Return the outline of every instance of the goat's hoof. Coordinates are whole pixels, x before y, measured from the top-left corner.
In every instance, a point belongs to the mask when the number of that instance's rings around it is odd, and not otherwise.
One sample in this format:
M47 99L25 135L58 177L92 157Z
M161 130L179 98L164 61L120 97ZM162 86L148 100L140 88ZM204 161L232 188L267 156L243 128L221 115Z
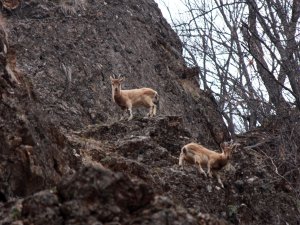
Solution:
M222 189L222 187L216 186L217 187L215 187L217 191L218 189L218 191Z
M220 186L223 190L224 188L224 184L223 183L219 183Z

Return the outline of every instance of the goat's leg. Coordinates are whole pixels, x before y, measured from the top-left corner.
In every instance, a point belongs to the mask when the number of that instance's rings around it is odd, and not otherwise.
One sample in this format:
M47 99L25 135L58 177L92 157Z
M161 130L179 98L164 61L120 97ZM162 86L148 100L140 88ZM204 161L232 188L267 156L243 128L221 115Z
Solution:
M152 117L153 113L153 106L151 104L149 108L149 113L147 115L148 117Z
M151 117L155 116L156 112L156 106L153 104L150 109L149 116L150 114L150 118Z
M218 182L221 186L223 189L224 187L224 186L221 180L220 174L218 172L214 172L215 176L216 175Z
M212 178L213 176L212 177L211 166L210 161L208 161L207 164L207 172L209 177Z
M207 175L203 169L201 165L201 163L195 163L198 164L198 168L201 175L202 173L206 178L207 176Z
M129 107L128 110L130 115L128 119L129 122L133 117L132 108L133 107Z
M183 167L181 168L184 169L184 154L181 153L179 157L179 166Z
M152 115L155 116L157 111L157 107L154 103L153 108Z

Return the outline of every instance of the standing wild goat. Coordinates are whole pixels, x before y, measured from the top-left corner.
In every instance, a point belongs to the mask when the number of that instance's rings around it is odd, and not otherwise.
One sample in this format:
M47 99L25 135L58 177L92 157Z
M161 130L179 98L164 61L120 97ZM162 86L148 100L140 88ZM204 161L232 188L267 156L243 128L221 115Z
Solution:
M220 176L218 172L227 164L232 153L233 149L240 145L237 143L234 144L232 143L229 144L225 142L225 143L221 144L222 153L218 153L214 151L208 149L201 145L194 143L190 143L184 146L181 150L179 161L179 165L183 167L184 160L192 164L196 164L199 166L199 170L201 174L207 175L201 166L207 167L207 172L210 178L214 174L216 175L218 182L223 189L224 186L221 180Z
M149 113L147 114L150 118L156 115L156 110L158 102L158 93L154 90L150 88L145 88L126 90L121 90L121 85L124 80L125 79L121 77L117 78L110 77L112 88L112 100L118 104L123 110L128 110L130 114L128 120L131 120L133 117L132 111L132 107L144 107L149 108Z

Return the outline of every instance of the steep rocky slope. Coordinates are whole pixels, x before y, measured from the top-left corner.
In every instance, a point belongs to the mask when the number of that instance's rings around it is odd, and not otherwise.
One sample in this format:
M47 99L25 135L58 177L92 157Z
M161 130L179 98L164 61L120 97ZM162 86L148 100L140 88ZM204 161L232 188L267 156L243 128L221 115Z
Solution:
M60 181L61 175L69 172L73 164L72 154L64 142L65 137L59 132L59 128L55 124L51 123L51 119L42 111L39 103L34 100L34 94L31 90L31 84L16 67L15 49L9 45L5 25L1 17L0 31L1 31L1 56L0 68L1 72L0 81L0 153L1 160L0 165L0 191L3 201L11 196L23 196L33 193L38 190L51 186Z
M219 115L213 102L198 90L197 71L186 67L181 54L182 48L178 37L166 22L154 1L150 0L113 0L107 1L102 0L98 1L73 1L82 3L77 8L73 5L75 12L66 14L66 6L56 4L51 1L44 1L40 3L31 1L16 12L16 16L10 16L8 20L8 27L10 32L11 44L16 47L18 62L23 72L31 78L35 91L41 102L43 108L52 118L57 123L69 129L78 129L90 124L116 120L120 114L120 109L112 103L109 76L114 74L126 77L124 89L136 88L146 86L156 89L160 96L159 115L183 115L186 127L190 129L195 137L203 137L203 133L211 133L205 138L209 144L213 145L229 138L223 122Z
M300 218L298 157L296 149L293 162L287 150L300 146L296 141L284 142L276 137L297 139L300 135L296 127L300 116L294 115L293 127L288 126L289 120L268 124L262 129L238 136L238 141L243 144L235 153L231 163L224 175L225 188L221 190L215 179L206 179L199 175L195 167L187 167L185 171L178 167L178 157L181 146L191 141L197 141L218 150L218 144L230 138L212 96L199 90L196 68L186 68L182 57L180 41L162 16L153 0L67 1L7 1L3 3L0 34L1 45L0 108L0 208L0 224L228 224L297 224ZM155 118L143 118L144 110L134 111L136 117L131 121L119 121L121 111L111 100L109 77L112 73L126 76L125 88L148 86L158 90L160 97L159 115ZM8 8L10 2L21 3L16 9ZM282 158L275 160L277 150L281 150Z
M79 5L70 6L49 1L24 1L16 10L10 11L4 9L2 21L3 29L7 34L4 39L10 46L10 50L7 54L7 62L12 68L16 92L18 88L23 89L21 95L13 94L6 98L11 111L4 104L3 126L8 128L2 133L4 141L2 151L6 151L9 159L15 153L6 149L17 149L20 145L29 146L32 159L22 155L20 162L28 165L27 160L31 161L35 171L28 172L15 168L4 177L14 183L13 178L20 179L17 186L21 185L24 174L38 173L39 181L35 183L32 191L22 187L25 190L12 191L12 194L25 195L48 185L46 179L54 183L64 174L75 169L70 149L64 143L64 133L74 129L79 129L91 124L108 123L118 120L122 110L111 101L111 92L109 77L112 73L126 75L126 88L148 86L157 89L160 95L159 115L182 115L185 125L195 138L204 136L203 140L211 145L215 145L229 138L226 128L211 99L200 92L197 88L198 81L195 75L188 77L192 69L186 68L182 58L180 41L162 17L155 3L151 1L88 1L76 1ZM19 126L16 117L26 121ZM46 143L54 140L54 145L60 145L54 147ZM19 140L12 144L6 138ZM34 148L43 149L42 154ZM32 142L26 141L28 135ZM135 111L136 116L142 115ZM10 125L9 120L15 121ZM211 121L220 121L215 123Z
M13 199L1 206L0 221L4 224L10 224L14 221L21 221L25 223L44 224L92 224L100 221L105 224L227 224L279 224L283 223L296 224L299 219L299 188L299 175L294 167L276 169L274 159L269 153L276 150L271 139L277 137L271 131L267 132L263 129L237 137L245 148L239 148L235 153L230 165L222 176L226 187L222 190L215 179L206 179L200 175L195 167L188 167L184 170L178 167L178 146L191 140L191 135L183 126L182 118L175 116L165 116L152 119L136 119L130 122L122 121L109 124L97 124L66 134L66 145L75 150L74 154L78 167L77 171L74 175L65 176L57 186L23 198ZM290 175L284 177L286 171Z

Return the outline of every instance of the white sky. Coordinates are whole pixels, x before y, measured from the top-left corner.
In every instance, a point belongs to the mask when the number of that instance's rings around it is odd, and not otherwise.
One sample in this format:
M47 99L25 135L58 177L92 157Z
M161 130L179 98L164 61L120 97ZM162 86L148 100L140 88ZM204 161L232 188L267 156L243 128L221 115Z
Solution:
M155 1L158 5L163 14L163 15L167 20L170 24L171 22L170 17L168 12L166 8L166 6L170 9L170 13L171 11L173 17L177 17L175 16L179 14L179 10L181 13L185 8L184 3L183 5L182 0L155 0Z

